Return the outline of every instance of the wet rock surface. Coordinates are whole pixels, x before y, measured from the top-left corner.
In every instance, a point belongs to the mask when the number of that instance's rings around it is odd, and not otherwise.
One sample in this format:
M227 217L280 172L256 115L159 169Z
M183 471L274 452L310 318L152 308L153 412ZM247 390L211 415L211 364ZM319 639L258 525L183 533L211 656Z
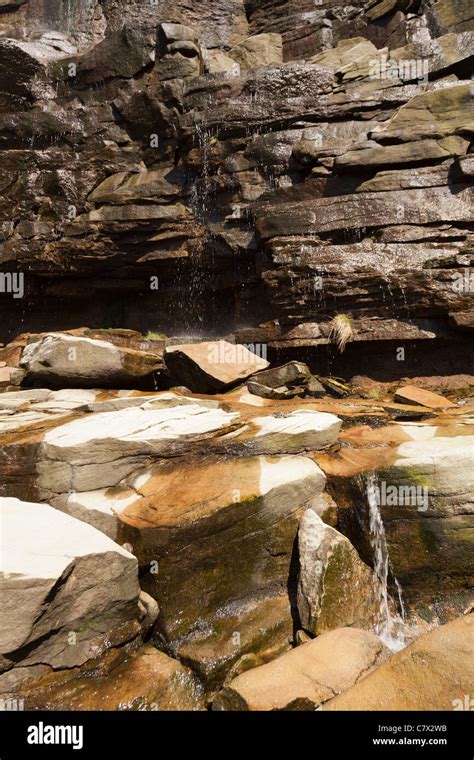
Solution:
M472 669L474 640L472 628L474 621L472 613L424 635L404 650L396 654L375 672L340 696L328 702L323 709L332 710L440 710L465 709L463 700L473 676Z
M1 576L7 613L1 627L0 697L25 699L27 709L168 710L451 709L469 688L472 645L474 376L470 343L473 321L472 62L473 14L469 3L389 0L224 0L136 2L89 0L54 4L31 0L0 1L0 509L5 513Z

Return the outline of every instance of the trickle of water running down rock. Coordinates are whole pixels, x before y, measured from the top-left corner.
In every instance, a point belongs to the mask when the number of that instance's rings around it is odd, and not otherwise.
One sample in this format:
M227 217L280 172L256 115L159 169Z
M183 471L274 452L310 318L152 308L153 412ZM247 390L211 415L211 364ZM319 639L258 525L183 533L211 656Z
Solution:
M394 577L402 616L392 613L388 591L388 580L390 569L389 555L385 530L378 502L378 494L375 475L372 471L367 478L367 499L369 510L370 543L373 551L374 563L374 570L378 580L377 591L379 598L379 613L376 625L376 632L384 643L391 649L395 651L402 649L407 643L403 631L404 606L402 599L402 591L400 583Z

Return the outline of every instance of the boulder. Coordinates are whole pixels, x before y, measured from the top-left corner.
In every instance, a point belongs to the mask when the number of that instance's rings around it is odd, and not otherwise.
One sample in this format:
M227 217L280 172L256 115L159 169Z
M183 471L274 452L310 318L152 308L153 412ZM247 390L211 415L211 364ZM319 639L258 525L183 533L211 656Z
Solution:
M105 341L54 333L39 338L25 347L20 360L20 366L26 373L25 381L30 383L39 381L47 385L82 387L127 387L148 377L162 369L162 360L159 355L126 348L122 348Z
M254 375L247 383L247 387L250 393L264 398L275 399L291 398L304 394L317 397L325 394L324 388L311 373L306 364L296 361L292 361L282 366L265 370Z
M279 387L273 388L250 379L247 384L248 391L252 394L260 397L275 400L290 399L303 394L305 390L303 386L289 388L285 385Z
M387 658L388 652L380 640L373 633L355 628L341 628L326 633L283 654L271 662L244 672L231 681L214 699L212 706L213 710L314 710L340 692L344 692L377 667Z
M350 626L372 629L377 620L380 595L378 591L378 581L373 571L362 562L355 549L347 538L329 525L325 524L313 509L307 509L302 518L298 535L300 571L298 586L298 610L302 627L310 633L319 634L336 628Z
M3 614L0 632L0 646L3 670L9 670L19 664L24 668L40 664L59 669L77 666L99 655L110 647L117 646L137 636L145 613L139 604L138 564L136 558L94 528L54 509L50 505L23 502L13 498L0 498L2 530L1 575Z
M312 397L316 398L320 398L326 395L326 390L321 382L313 375L311 375L306 385L305 390L306 395Z
M252 377L252 381L274 389L284 386L290 387L299 386L307 382L311 374L309 369L306 364L296 361L292 361L279 367L268 369L257 373Z
M276 33L263 33L248 38L234 47L229 52L229 56L235 60L243 71L269 65L280 64L283 62L283 47L281 34Z
M270 661L291 648L294 624L290 602L286 589L267 592L225 605L216 611L212 619L208 619L204 625L177 643L175 651L180 660L192 668L206 685L213 688L220 687L229 677L234 670L245 665L246 661L259 664Z
M242 382L255 373L269 366L267 361L257 356L242 345L234 344L222 340L220 341L168 346L164 352L164 362L173 385L183 385L196 393L212 393L224 391Z
M203 710L205 705L203 688L190 669L153 647L147 645L127 655L112 653L82 670L73 669L67 673L49 674L29 684L24 693L20 690L15 696L20 699L24 697L25 708L30 710L107 711L127 710L136 711L176 711ZM88 674L94 667L95 671L92 677Z
M292 626L286 588L294 573L293 554L299 519L307 501L324 488L325 478L313 460L300 456L258 457L231 459L183 462L177 467L172 461L159 466L134 482L135 500L119 513L121 538L131 545L143 571L141 584L160 604L159 629L171 646L187 661L203 661L199 669L209 678L214 678L223 665L228 667L245 652L268 649L271 639L274 647L288 644ZM262 638L261 629L274 631Z
M472 685L474 681L474 614L470 614L426 633L343 693L326 703L322 709L336 711L357 710L432 711L472 710Z

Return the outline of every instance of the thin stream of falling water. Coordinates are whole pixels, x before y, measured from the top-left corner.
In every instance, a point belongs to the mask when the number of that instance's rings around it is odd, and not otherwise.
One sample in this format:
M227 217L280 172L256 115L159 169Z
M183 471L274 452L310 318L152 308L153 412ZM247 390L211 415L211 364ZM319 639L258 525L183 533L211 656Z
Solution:
M374 570L378 580L377 589L379 597L379 615L376 625L376 633L389 648L396 651L402 649L406 643L402 630L404 613L404 608L400 583L394 578L397 589L402 617L398 615L392 616L388 591L388 580L390 568L388 549L385 530L378 502L378 492L374 473L369 473L367 480L367 498L369 509L370 540L374 555Z

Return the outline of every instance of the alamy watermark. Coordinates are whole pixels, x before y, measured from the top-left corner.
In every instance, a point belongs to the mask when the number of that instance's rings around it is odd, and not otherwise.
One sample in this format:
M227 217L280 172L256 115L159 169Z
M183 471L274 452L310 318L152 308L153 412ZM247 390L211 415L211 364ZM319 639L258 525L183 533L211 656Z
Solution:
M83 748L83 726L79 725L48 725L41 721L37 724L33 724L28 727L27 742L31 745L71 745L73 750L79 750Z
M417 511L424 512L428 511L429 502L428 489L426 486L408 485L398 485L388 484L384 481L380 481L375 487L375 497L376 501L379 506L410 506L417 507Z
M452 288L455 292L460 293L474 293L474 271L467 267L461 272L456 272L453 279L452 284Z
M267 344L260 343L244 344L232 344L222 341L209 344L208 353L208 360L210 364L253 364L256 358L267 359Z
M24 294L24 273L0 273L0 294L12 294L14 299L23 298Z
M469 694L465 694L462 698L453 699L452 702L453 707L453 711L474 711L474 698L471 698Z
M369 78L373 80L384 80L389 79L393 81L405 81L418 80L418 82L428 82L429 66L429 60L423 58L402 60L390 59L384 54L380 58L372 59L369 63Z

